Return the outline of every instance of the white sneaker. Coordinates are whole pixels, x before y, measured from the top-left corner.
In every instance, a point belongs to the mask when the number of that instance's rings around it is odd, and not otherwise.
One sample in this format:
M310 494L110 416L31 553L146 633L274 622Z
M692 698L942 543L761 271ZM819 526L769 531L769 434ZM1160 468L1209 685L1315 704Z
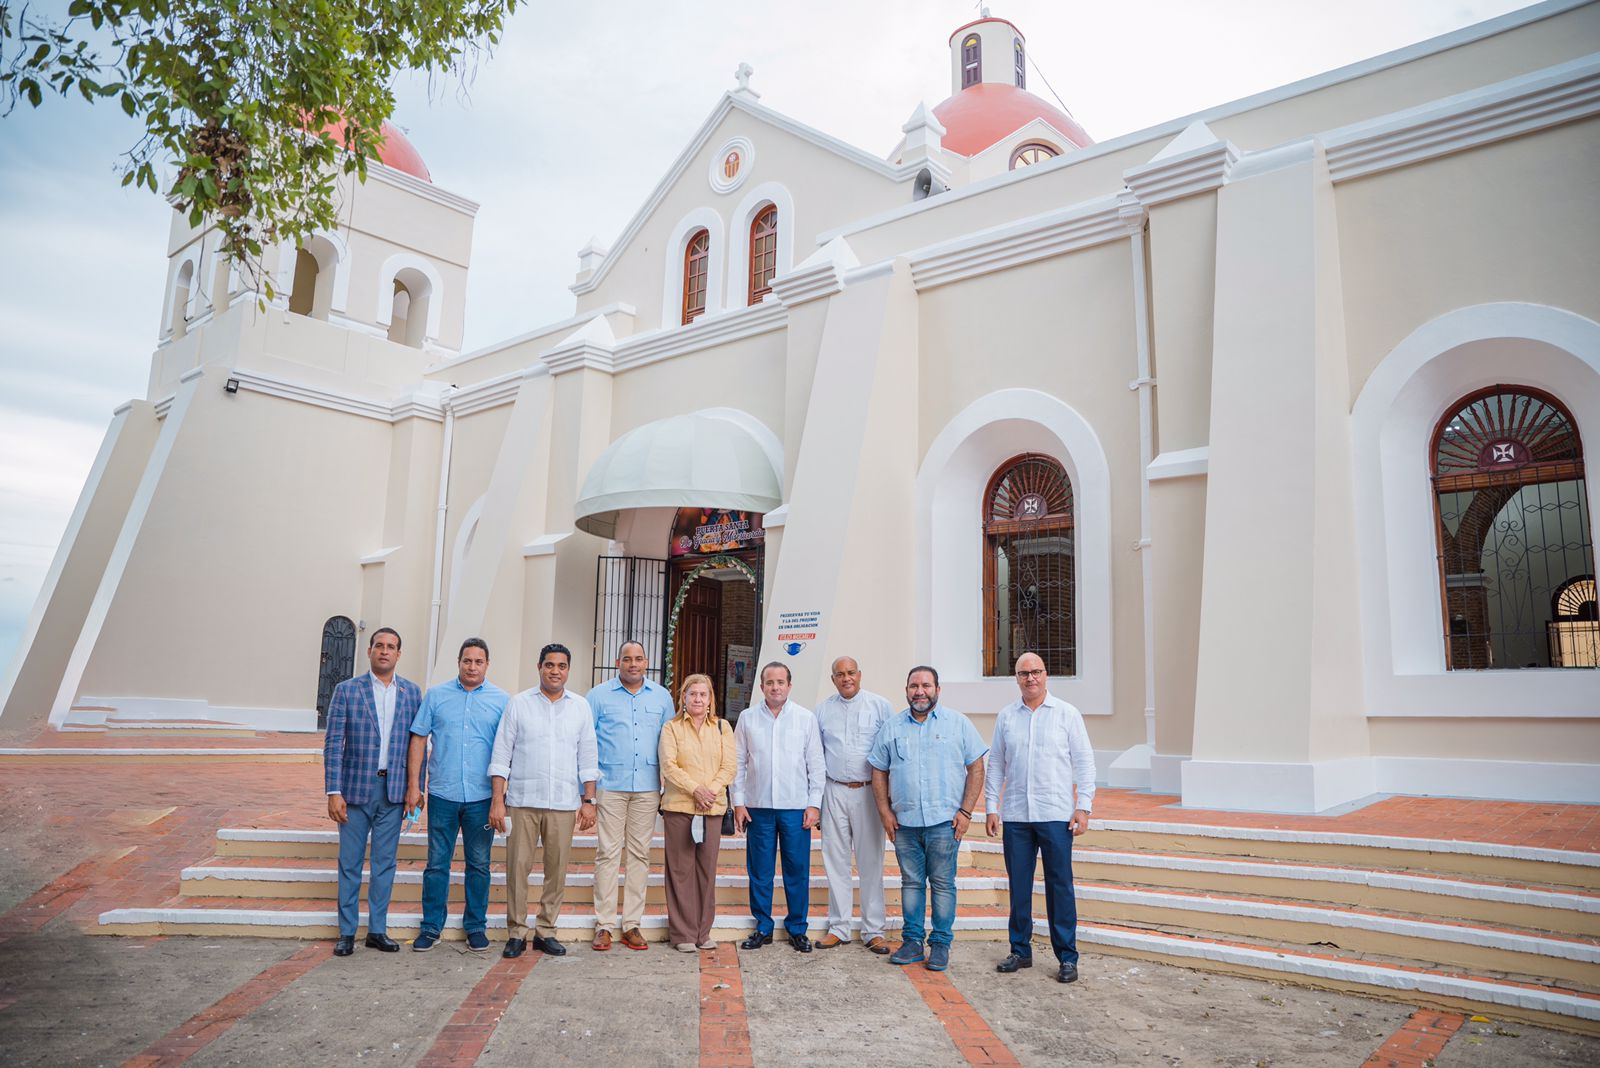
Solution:
M718 944L714 941L708 940L698 945L699 950L715 950Z
M686 953L692 953L696 952L698 947L692 943L680 943L675 947L678 951Z

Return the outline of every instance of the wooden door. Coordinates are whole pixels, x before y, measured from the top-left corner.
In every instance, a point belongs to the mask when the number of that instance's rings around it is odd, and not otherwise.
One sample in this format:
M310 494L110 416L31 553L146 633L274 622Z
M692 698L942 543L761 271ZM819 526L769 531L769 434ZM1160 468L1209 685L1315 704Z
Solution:
M722 583L702 576L691 585L680 612L673 645L674 686L681 690L682 680L695 673L705 674L712 678L720 709L722 698L720 651L721 607Z

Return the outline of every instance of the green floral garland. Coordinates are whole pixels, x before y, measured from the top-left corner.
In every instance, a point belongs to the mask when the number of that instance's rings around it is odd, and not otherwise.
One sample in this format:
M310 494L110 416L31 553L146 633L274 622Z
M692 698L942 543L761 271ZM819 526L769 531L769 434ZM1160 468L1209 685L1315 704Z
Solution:
M753 568L744 561L731 556L719 554L707 558L687 573L676 596L669 616L665 637L665 652L663 676L665 689L672 695L674 680L673 646L677 623L690 586L706 571L732 568L740 571L751 584L759 588L759 580Z

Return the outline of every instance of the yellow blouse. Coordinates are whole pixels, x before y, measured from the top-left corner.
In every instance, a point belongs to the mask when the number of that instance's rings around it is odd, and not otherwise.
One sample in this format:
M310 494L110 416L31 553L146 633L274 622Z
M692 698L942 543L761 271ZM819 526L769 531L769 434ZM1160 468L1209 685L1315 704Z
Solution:
M736 754L733 728L720 719L714 724L708 722L697 731L689 720L678 714L662 728L659 745L659 758L663 789L662 810L700 815L720 815L727 810L727 788L734 779L736 771ZM703 812L696 807L693 792L700 785L708 786L718 795L710 809Z

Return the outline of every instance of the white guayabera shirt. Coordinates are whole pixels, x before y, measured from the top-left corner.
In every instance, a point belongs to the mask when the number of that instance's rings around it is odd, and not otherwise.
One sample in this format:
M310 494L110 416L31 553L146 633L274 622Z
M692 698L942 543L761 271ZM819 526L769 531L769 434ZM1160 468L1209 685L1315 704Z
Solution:
M895 710L884 697L869 691L859 690L853 698L847 700L836 693L826 698L816 709L824 749L827 777L839 782L870 782L872 769L867 759L882 723L893 715Z
M763 701L742 712L736 726L737 771L731 790L733 804L750 807L795 810L811 807L820 808L826 774L822 742L816 714L790 700L776 717Z
M498 725L487 773L507 779L506 804L511 807L573 811L580 806L582 783L599 779L598 749L592 711L586 699L566 690L558 700L551 702L537 686L512 696Z
M987 812L999 814L1003 822L1064 822L1070 820L1075 808L1091 812L1095 791L1095 761L1083 717L1074 706L1048 694L1038 709L1030 711L1020 698L1000 711L997 718L986 770L985 799Z

